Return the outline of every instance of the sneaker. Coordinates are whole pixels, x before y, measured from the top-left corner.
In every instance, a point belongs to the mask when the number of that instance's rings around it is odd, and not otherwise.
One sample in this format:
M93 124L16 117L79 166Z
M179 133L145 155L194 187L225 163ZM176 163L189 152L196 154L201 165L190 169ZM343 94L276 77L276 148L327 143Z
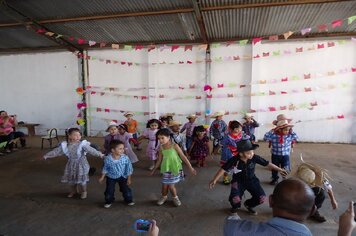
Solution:
M225 185L229 185L230 184L230 180L228 176L224 176L223 179L223 184Z
M272 185L276 185L278 183L278 179L272 179L272 181L268 184Z
M179 200L178 196L174 197L173 198L173 202L176 207L177 207L181 205L181 201Z
M72 192L67 195L68 198L72 198L76 193L74 192Z
M134 202L130 202L126 204L129 206L132 206L136 204Z
M248 212L252 215L257 215L257 213L253 208L248 206L245 201L244 205Z
M105 203L104 208L110 208L111 206L111 204L106 204Z
M80 199L81 198L82 199L86 199L87 197L87 192L82 192L81 195Z
M315 221L321 223L325 222L326 220L326 218L319 213L318 210L317 210L314 215L313 214L310 218Z
M149 167L148 170L152 171L153 170L155 166L153 165Z
M161 196L161 198L157 201L157 205L162 205L166 202L167 198L167 196Z

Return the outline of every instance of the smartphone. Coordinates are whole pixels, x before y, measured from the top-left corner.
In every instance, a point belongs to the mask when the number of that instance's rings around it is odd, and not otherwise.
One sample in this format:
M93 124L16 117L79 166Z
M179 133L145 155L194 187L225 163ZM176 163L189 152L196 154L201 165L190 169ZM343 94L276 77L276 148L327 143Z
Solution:
M138 232L148 232L149 228L151 224L151 222L147 220L138 219L138 221L137 219L134 225L135 230Z

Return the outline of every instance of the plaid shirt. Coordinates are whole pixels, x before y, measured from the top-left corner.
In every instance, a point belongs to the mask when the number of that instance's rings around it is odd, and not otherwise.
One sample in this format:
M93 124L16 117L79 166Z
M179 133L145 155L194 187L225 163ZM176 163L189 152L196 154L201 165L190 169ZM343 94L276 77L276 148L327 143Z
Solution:
M275 155L282 156L286 155L290 155L291 147L293 141L297 141L298 140L298 136L293 132L287 135L283 135L283 143L279 143L280 137L281 136L273 132L273 130L271 130L264 135L264 140L266 141L270 141L272 146L271 149L272 154Z
M129 176L133 173L133 168L130 160L127 155L122 155L118 160L114 160L112 156L112 154L110 154L106 156L104 160L104 164L102 172L104 174L108 177L113 179L117 179L121 177L127 178Z
M222 120L215 120L211 123L209 133L210 131L210 136L214 137L214 139L216 139L221 140L225 135L227 131L227 124Z

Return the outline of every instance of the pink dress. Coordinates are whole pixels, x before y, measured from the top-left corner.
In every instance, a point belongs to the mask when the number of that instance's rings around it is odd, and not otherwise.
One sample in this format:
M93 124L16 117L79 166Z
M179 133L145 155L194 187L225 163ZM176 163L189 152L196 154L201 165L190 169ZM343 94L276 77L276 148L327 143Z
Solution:
M124 143L125 151L125 152L129 158L132 164L138 161L137 155L133 152L130 142L129 142L132 137L132 134L125 132L125 133L121 135L120 133L117 134L118 140L119 140Z
M146 151L146 154L150 161L151 160L156 160L157 158L157 152L159 148L159 143L156 139L156 134L158 130L158 129L153 130L149 128L144 131L143 136L144 136L149 140Z

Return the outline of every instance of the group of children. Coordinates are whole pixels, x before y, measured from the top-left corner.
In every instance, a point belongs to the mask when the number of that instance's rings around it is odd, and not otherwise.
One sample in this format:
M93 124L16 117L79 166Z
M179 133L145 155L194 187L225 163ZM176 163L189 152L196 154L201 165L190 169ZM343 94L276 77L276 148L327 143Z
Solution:
M78 191L84 200L87 196L86 185L89 179L88 175L89 165L85 156L87 152L95 156L105 157L101 176L98 182L103 182L106 177L105 203L104 207L109 208L114 200L115 185L118 183L125 202L129 205L134 205L131 189L129 187L133 170L132 163L139 161L132 149L131 142L139 149L140 142L145 139L149 140L145 154L152 162L149 168L152 176L158 168L162 176L162 187L161 196L156 204L161 205L165 203L170 191L175 206L180 206L181 202L177 194L175 184L184 179L182 161L186 164L192 174L196 176L196 171L189 160L194 161L197 167L204 167L206 163L206 157L213 154L210 150L209 140L206 127L194 123L197 117L193 115L187 116L188 122L181 128L181 123L173 119L173 114L149 120L145 129L141 136L137 136L137 123L132 118L133 114L129 112L125 114L127 121L122 124L110 123L107 129L108 134L105 138L104 145L104 154L92 148L86 140L81 141L80 129L73 128L68 130L68 141L62 142L60 146L45 155L44 159L50 158L61 155L67 155L68 161L61 181L70 184L71 190L68 197L73 197ZM270 143L272 158L272 163L255 154L254 150L260 146L255 143L254 129L259 125L249 113L244 116L246 122L242 124L236 120L230 121L228 125L222 120L224 112L217 112L212 115L215 119L212 123L209 131L210 137L213 141L213 152L221 148L221 167L210 182L208 187L213 188L220 177L224 176L223 180L224 184L231 184L229 199L231 206L231 212L235 213L241 206L241 200L246 190L253 196L243 203L250 214L257 214L254 208L264 202L266 195L255 173L255 165L259 164L266 167L272 171L272 180L270 184L275 185L278 181L278 172L284 177L291 171L289 157L292 148L298 137L292 130L291 120L281 113L273 123L276 127L265 134L264 139ZM232 180L229 179L229 173L232 173ZM181 134L185 131L186 135Z

